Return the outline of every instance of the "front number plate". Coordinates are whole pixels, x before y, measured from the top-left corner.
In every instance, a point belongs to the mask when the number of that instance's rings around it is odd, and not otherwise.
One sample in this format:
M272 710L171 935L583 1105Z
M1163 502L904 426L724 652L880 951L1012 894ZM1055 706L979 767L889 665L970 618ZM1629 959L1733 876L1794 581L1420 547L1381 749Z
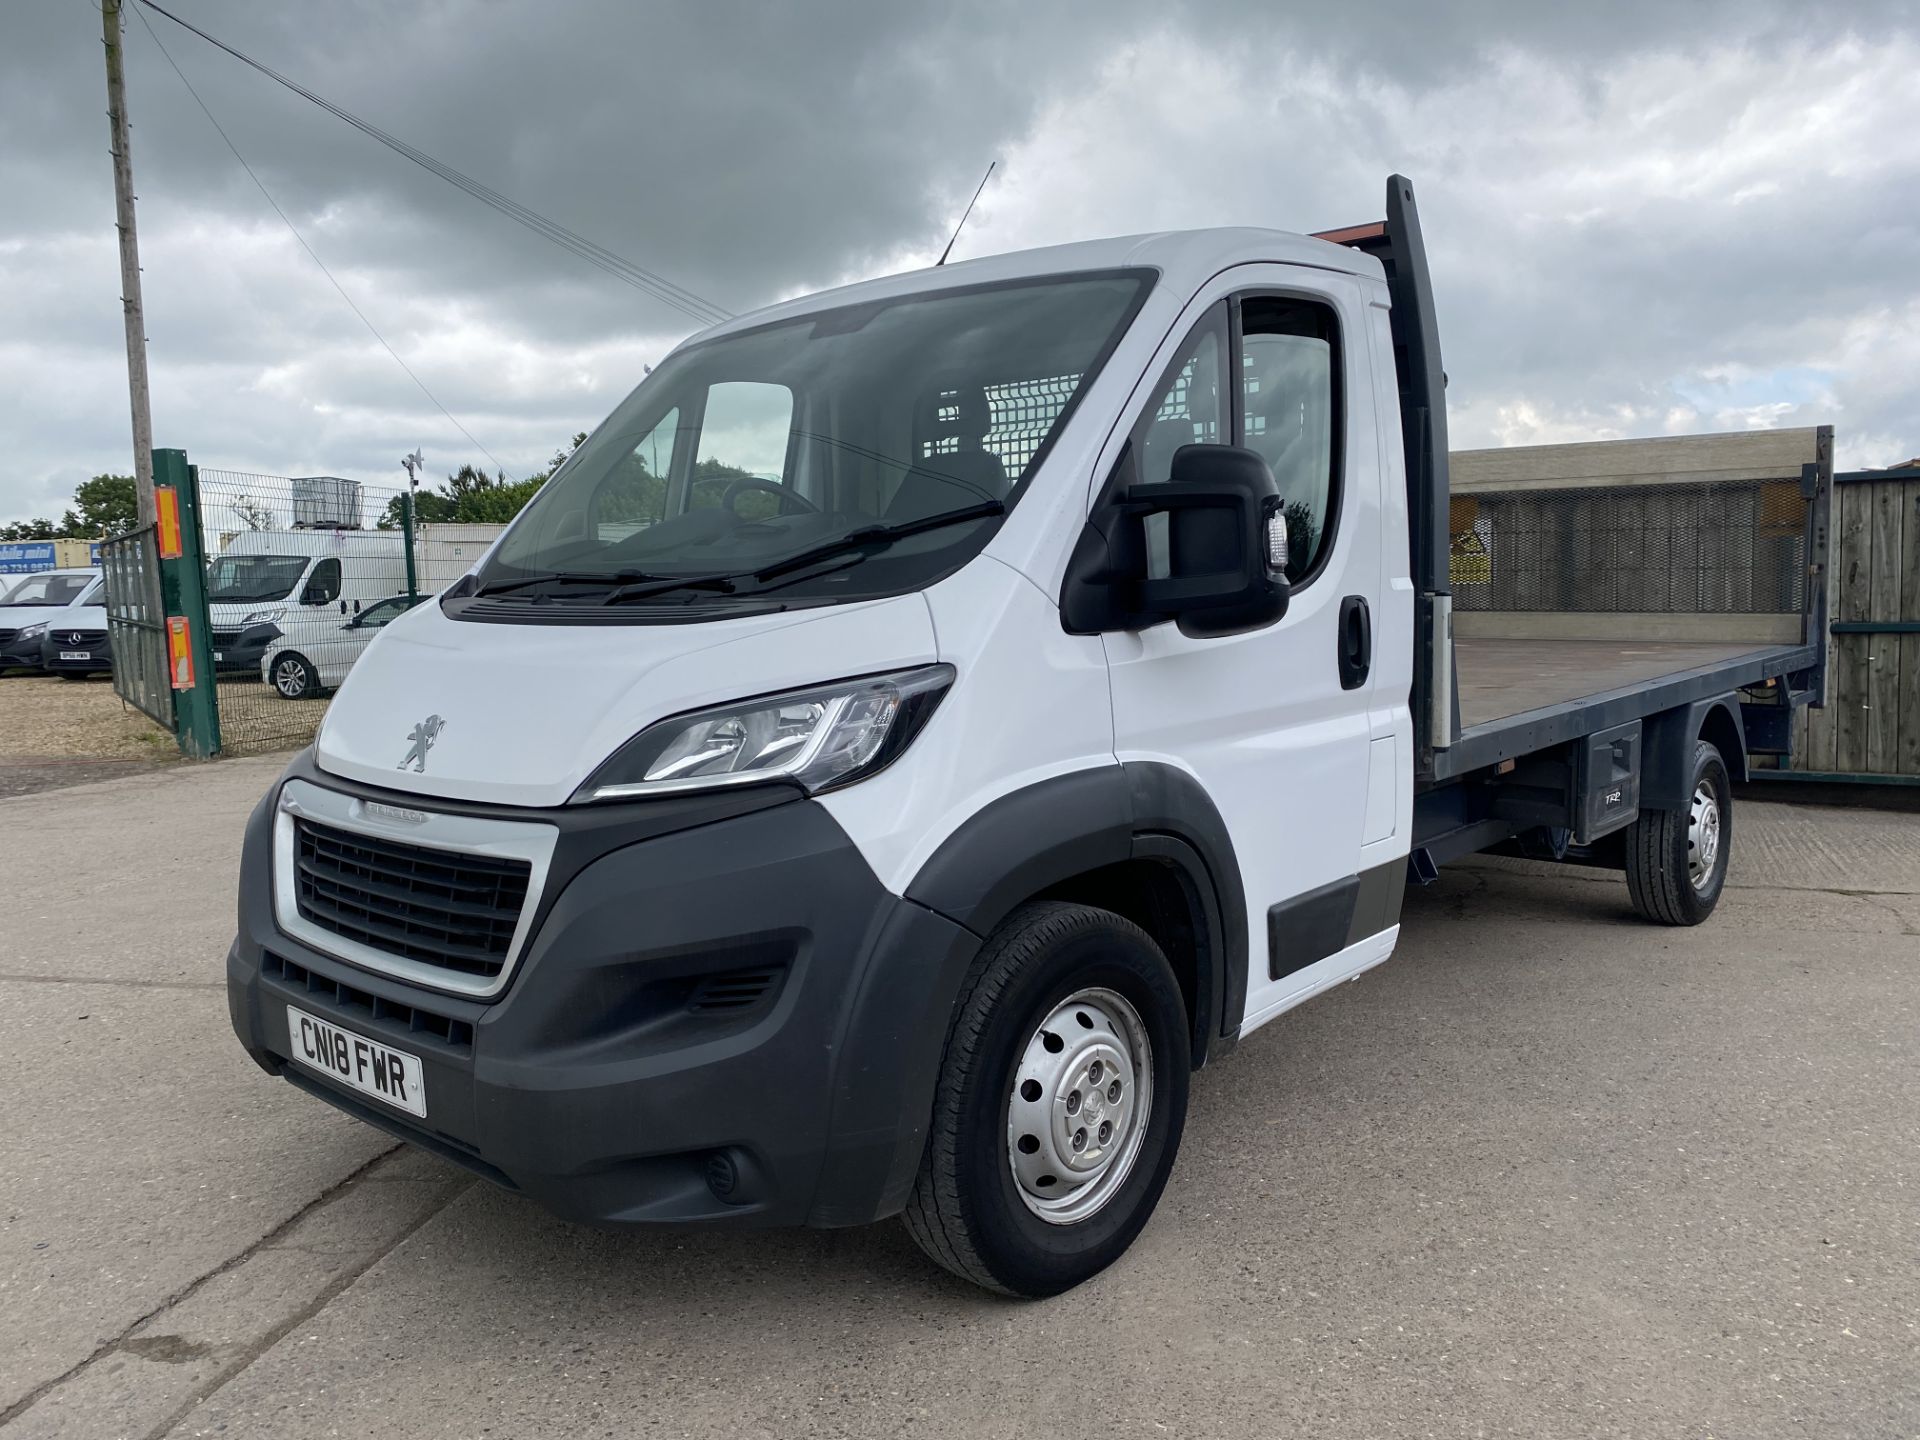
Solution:
M93 658L91 651L60 651L60 659L64 661L89 660Z
M294 1060L356 1090L423 1119L427 1113L421 1062L416 1056L394 1049L324 1021L292 1006L287 1006L290 1046Z

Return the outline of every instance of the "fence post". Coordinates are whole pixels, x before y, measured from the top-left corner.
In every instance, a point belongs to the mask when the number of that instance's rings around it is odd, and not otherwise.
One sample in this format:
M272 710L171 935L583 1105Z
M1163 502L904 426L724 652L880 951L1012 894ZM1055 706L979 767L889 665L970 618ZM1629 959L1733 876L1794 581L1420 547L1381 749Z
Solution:
M415 547L415 522L412 491L410 486L402 495L402 517L405 552L405 577L409 600L418 600Z
M155 449L152 457L160 516L162 603L166 621L170 679L175 694L175 725L181 752L191 758L210 758L220 751L217 686L205 582L205 560L200 521L197 474L182 450ZM168 535L170 517L178 537ZM171 499L158 495L162 488L171 492Z

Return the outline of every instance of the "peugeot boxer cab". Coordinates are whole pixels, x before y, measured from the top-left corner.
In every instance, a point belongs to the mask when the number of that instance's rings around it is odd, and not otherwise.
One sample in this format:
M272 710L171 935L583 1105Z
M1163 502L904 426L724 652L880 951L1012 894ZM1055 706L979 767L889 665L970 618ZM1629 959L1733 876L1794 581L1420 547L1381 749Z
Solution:
M206 581L215 666L220 672L258 671L288 627L333 616L336 624L359 613L366 605L406 591L405 537L399 532L344 529L246 530L228 537L219 554L209 562Z
M1461 725L1446 593L1446 448L1438 349L1410 185L1396 179L1374 248L1251 229L1095 241L925 270L785 303L695 336L667 358L560 469L472 572L383 629L247 829L229 994L239 1040L269 1074L569 1216L604 1224L855 1225L898 1213L938 1264L1005 1293L1054 1294L1114 1261L1148 1221L1179 1149L1191 1072L1281 1013L1391 955L1408 868L1518 836L1559 838L1559 856L1623 865L1643 914L1689 924L1711 912L1725 874L1719 826L1743 752L1718 729L1735 687L1814 665L1803 648L1741 658L1513 725ZM1618 727L1644 694L1659 772L1639 783L1640 719L1592 784L1570 762L1588 728ZM285 604L312 562L293 556L273 584L241 580L237 554L229 607ZM1491 809L1504 781L1567 758L1560 790L1534 784L1530 809ZM1416 832L1416 789L1450 798Z

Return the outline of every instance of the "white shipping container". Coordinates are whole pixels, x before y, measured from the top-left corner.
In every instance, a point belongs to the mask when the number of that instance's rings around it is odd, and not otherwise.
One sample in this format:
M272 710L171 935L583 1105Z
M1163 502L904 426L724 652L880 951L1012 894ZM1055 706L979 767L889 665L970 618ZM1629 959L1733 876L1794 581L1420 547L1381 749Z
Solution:
M420 594L437 594L476 566L506 527L502 524L464 523L436 523L417 526L415 541L416 579Z

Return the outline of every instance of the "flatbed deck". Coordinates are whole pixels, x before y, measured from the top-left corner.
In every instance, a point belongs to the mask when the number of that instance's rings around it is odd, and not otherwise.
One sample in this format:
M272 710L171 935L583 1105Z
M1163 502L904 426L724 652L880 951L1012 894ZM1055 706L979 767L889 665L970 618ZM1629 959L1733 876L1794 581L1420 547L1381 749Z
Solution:
M1461 726L1469 728L1572 702L1779 647L1749 642L1618 641L1457 638L1455 656Z
M1821 663L1818 647L1746 641L1559 640L1455 637L1454 662L1460 729L1453 745L1435 754L1432 781L1439 781L1673 707L1810 669Z

